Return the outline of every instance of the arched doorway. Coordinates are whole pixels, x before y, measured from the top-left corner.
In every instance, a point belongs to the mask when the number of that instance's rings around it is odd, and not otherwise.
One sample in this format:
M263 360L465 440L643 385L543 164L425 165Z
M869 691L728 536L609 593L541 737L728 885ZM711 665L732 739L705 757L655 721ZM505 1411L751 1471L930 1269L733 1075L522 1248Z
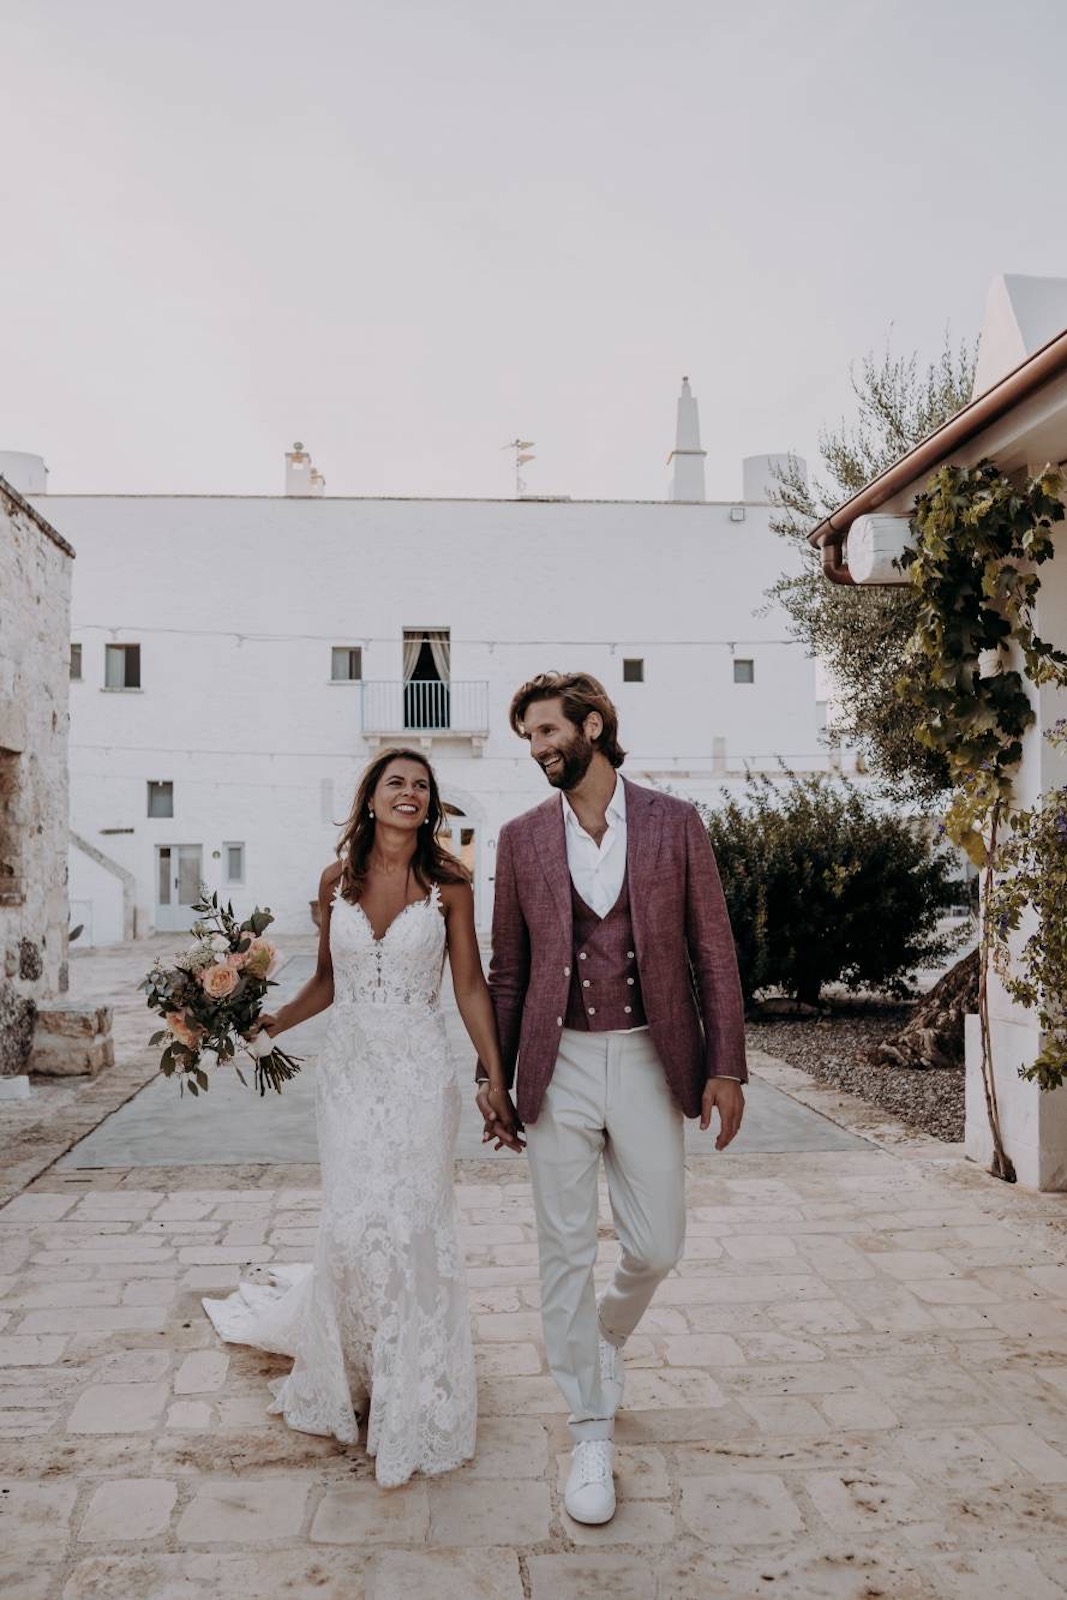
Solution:
M442 801L444 818L439 837L446 848L459 859L471 874L472 882L476 882L477 868L476 830L473 820L452 803Z

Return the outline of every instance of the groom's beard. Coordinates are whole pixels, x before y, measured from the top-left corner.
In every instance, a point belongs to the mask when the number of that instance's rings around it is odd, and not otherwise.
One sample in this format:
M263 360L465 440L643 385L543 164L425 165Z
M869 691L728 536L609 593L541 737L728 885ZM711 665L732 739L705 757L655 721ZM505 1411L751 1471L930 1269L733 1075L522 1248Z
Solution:
M596 747L581 729L577 729L569 746L557 748L552 754L560 758L550 771L546 771L545 775L552 786L567 792L577 786L585 776L591 763Z

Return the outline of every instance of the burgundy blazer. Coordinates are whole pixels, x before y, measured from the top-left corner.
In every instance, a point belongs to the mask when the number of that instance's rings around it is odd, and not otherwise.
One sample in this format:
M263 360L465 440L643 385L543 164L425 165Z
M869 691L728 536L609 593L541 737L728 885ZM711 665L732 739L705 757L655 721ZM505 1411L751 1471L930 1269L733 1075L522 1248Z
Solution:
M711 842L696 810L689 802L624 781L627 817L627 868L635 949L646 1016L675 1101L687 1117L698 1117L707 1078L724 1074L746 1081L743 1005L735 949ZM490 986L509 1087L517 1079L517 1109L522 1122L535 1122L555 1065L568 998L573 951L571 883L560 794L554 793L542 804L503 826L497 849Z

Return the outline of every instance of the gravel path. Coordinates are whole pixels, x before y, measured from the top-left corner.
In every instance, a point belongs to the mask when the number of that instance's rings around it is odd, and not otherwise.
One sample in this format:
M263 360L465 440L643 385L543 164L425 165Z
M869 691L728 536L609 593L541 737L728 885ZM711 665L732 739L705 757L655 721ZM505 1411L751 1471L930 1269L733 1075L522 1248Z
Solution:
M874 1063L867 1059L867 1051L903 1026L912 1010L908 1005L861 1001L837 1005L826 1017L782 1018L749 1022L745 1031L750 1045L837 1087L883 1107L900 1120L946 1142L960 1142L964 1128L964 1069L956 1068L921 1070Z

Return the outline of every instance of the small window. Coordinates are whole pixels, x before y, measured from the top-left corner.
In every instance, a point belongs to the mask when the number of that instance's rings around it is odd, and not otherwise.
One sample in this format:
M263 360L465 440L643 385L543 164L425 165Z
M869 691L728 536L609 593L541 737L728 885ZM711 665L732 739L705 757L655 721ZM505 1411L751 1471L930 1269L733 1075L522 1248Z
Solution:
M644 658L623 658L623 681L639 683L644 681Z
M734 658L733 665L733 682L740 684L754 684L754 660L750 658Z
M232 884L242 884L244 880L244 843L225 843L223 847L226 881Z
M362 677L362 647L333 647L332 652L331 679L335 682L343 682L360 681Z
M71 681L80 681L82 677L82 643L70 643L70 659L69 674Z
M0 747L0 906L22 904L24 891L22 875L22 845L25 834L20 824L20 754Z
M140 644L125 644L117 645L107 644L105 651L105 688L110 689L139 689L141 685Z
M173 818L174 812L173 781L149 781L147 786L148 796L147 814L149 818Z

